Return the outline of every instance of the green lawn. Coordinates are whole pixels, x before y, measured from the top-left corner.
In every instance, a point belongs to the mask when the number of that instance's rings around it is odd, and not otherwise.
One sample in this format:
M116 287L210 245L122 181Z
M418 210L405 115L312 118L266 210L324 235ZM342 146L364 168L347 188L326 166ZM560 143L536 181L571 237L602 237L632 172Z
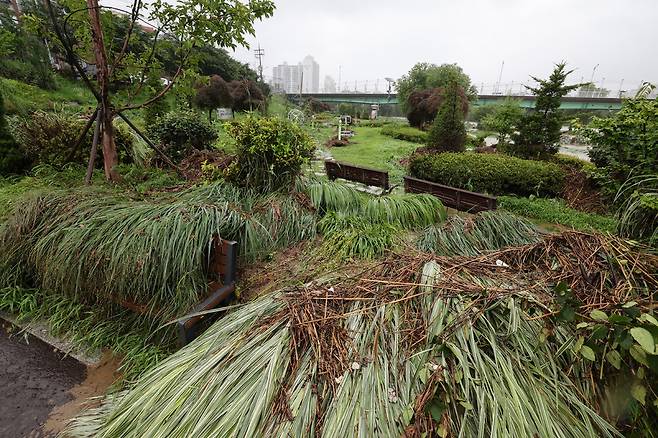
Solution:
M591 232L594 231L615 233L617 222L613 217L583 212L570 208L564 204L564 201L559 199L534 198L528 198L509 196L500 196L498 199L498 204L501 209L507 210L515 214L529 218L538 223L545 224L557 224L572 228L581 231Z
M420 144L395 139L381 134L381 128L357 127L355 131L356 135L350 139L350 144L344 147L334 147L329 150L335 160L385 171L389 171L389 176L392 184L401 184L403 175L407 172L405 166L399 161L409 156Z

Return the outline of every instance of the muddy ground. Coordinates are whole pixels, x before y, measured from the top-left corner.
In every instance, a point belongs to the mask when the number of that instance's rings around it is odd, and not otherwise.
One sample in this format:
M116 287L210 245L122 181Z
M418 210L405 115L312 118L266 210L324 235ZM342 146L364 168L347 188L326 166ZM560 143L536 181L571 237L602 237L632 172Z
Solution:
M53 437L62 430L67 420L80 411L86 403L87 398L103 394L118 376L116 373L117 363L108 356L97 366L89 368L33 336L22 333L14 326L4 322L0 327L0 407L0 438L30 438Z

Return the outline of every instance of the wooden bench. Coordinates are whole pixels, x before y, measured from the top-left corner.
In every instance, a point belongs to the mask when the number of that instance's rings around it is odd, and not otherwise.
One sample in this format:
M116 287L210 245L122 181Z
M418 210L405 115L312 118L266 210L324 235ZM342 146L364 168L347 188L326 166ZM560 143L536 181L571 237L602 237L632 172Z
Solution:
M376 186L381 187L385 190L389 190L389 179L388 172L362 167L358 167L350 164L338 162L333 160L325 160L325 168L327 176L332 181L339 178L362 183L371 186Z
M215 235L213 242L209 264L208 276L210 281L209 288L209 296L190 311L187 316L180 320L177 324L178 339L181 346L186 345L198 336L202 330L219 317L219 312L210 313L205 315L194 315L196 314L217 308L235 293L235 286L237 266L237 255L238 251L237 242L223 240Z
M457 210L475 213L480 211L493 210L497 209L497 198L492 196L486 195L435 183L407 176L404 177L405 192L410 193L429 193L439 198L445 206L457 209Z

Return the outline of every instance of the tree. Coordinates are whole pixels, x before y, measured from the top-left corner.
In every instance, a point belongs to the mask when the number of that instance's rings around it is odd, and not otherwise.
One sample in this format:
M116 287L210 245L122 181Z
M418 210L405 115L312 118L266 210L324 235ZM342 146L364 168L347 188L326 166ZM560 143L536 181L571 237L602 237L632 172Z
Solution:
M400 78L396 84L398 101L403 112L407 113L409 109L408 100L411 94L415 91L419 91L434 88L444 87L454 82L460 85L470 100L477 98L477 90L471 83L470 77L456 64L443 64L439 66L428 63L416 63L408 73Z
M94 95L98 103L96 119L100 125L101 139L105 173L107 180L117 181L119 177L115 169L117 162L117 154L112 125L112 120L116 115L127 121L126 112L145 107L163 98L196 62L195 51L210 42L216 46L234 48L239 44L246 45L245 34L254 34L253 21L273 15L274 5L271 0L184 0L173 3L157 0L149 4L148 14L144 15L144 3L140 0L133 0L130 11L99 5L97 0L87 0L84 6L80 0L60 0L66 5L66 14L63 21L56 16L51 0L44 0L48 8L50 19L58 41L74 69ZM176 61L175 71L167 85L155 96L144 98L144 84L159 50L163 46L173 48ZM144 24L153 28L151 43L146 51L134 53L130 51L131 44L135 43L139 27ZM117 27L112 11L128 12L128 23L118 43L113 37L113 32ZM95 67L96 79L92 80L83 64L83 60L91 60ZM111 91L120 88L127 80L130 84L129 90L119 95ZM78 43L72 44L74 37Z
M233 99L233 111L244 111L265 110L267 105L266 97L256 82L248 80L240 80L238 81L231 81L228 85L230 91Z
M0 90L0 175L18 174L25 170L29 163L27 158L9 131L8 124L5 117L4 100Z
M493 111L482 119L481 124L483 129L496 132L498 135L499 145L505 146L508 142L515 130L524 114L524 112L517 100L507 97L503 102L493 106Z
M439 108L444 99L444 88L432 88L419 91L415 91L411 93L408 99L408 109L407 118L411 126L421 129L423 129L435 119ZM468 112L468 99L461 87L459 89L459 98L461 102L461 106L464 118Z
M143 112L144 120L146 127L151 126L156 123L157 119L165 114L169 109L169 105L166 99L162 98L154 101L149 105L145 107ZM145 83L147 98L152 98L161 93L164 87L162 80L162 75L160 71L156 69L152 69Z
M607 89L602 87L596 87L596 85L592 83L585 83L587 84L582 84L578 90L578 97L594 97L603 98L608 96L611 91Z
M525 158L539 158L556 153L559 149L560 132L563 120L559 110L562 98L573 90L578 89L583 84L565 85L566 79L574 70L566 70L566 64L562 62L557 64L549 78L545 80L532 76L533 80L538 83L537 87L526 86L536 97L535 109L522 117L519 123L518 132L513 137L514 143L507 148L507 153Z
M207 76L219 75L227 82L235 80L247 79L255 81L259 78L256 71L250 68L248 64L238 62L230 57L226 50L207 45L200 48L199 54L198 65L199 74Z
M208 111L208 119L210 123L212 120L212 111L220 107L227 108L232 107L233 102L233 98L229 89L228 85L220 75L213 75L209 80L207 84L203 84L197 87L197 93L195 97L195 103L198 107Z
M463 103L462 99L463 91L458 83L453 82L445 88L444 96L436 117L430 130L428 136L428 147L441 152L447 152L451 151L456 152L463 151L465 147L466 137L466 130L464 124Z
M631 99L627 99L623 101L621 109L611 117L605 118L594 117L587 127L578 127L579 134L585 137L592 145L589 155L593 163L606 174L609 180L623 183L632 176L639 175L654 175L658 173L658 101L641 95Z
M42 38L33 31L28 15L22 15L19 20L13 11L3 5L0 9L0 75L35 85L45 89L52 89L56 87L47 48ZM36 12L35 6L29 2L22 6L26 12L32 13Z

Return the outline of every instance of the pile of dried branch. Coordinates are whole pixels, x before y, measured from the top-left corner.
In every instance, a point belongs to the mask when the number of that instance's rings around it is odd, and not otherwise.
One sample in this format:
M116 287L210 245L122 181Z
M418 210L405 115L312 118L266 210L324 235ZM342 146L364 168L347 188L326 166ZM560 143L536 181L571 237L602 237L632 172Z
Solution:
M564 291L584 309L616 309L631 299L641 308L650 311L658 284L658 256L615 237L570 232L546 237L535 243L488 252L478 256L437 256L411 250L394 254L342 278L334 277L264 296L236 310L213 325L204 335L148 373L131 391L108 400L100 408L75 421L72 432L79 436L270 436L420 436L433 433L443 436L558 436L583 437L614 436L618 433L592 406L592 395L581 381L592 365L566 350L573 340L573 329L555 318L564 302ZM550 335L540 338L550 326Z

